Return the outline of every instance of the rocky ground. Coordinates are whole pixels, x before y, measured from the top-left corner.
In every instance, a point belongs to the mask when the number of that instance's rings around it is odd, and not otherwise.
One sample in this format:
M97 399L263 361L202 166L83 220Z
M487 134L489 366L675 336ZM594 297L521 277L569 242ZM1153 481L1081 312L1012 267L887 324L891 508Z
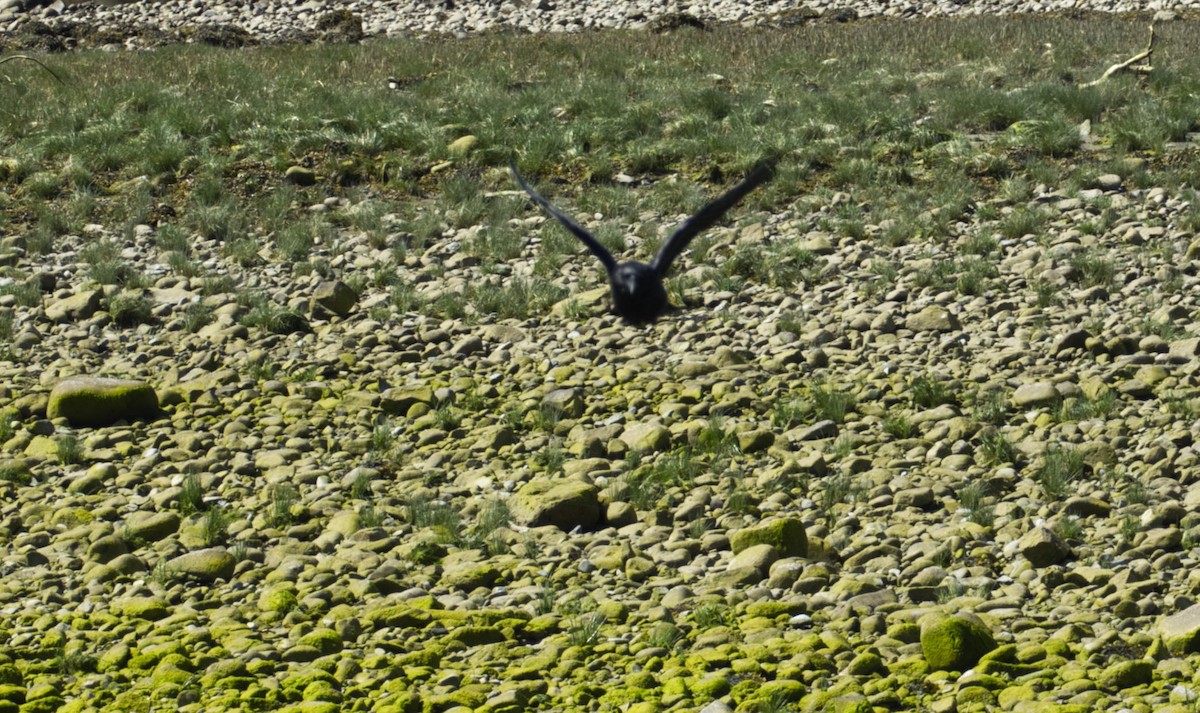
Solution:
M537 0L470 2L381 2L377 0L325 0L215 3L186 0L111 3L14 0L0 0L0 27L5 28L2 47L59 50L78 47L143 48L170 42L201 42L226 46L279 42L358 41L363 38L406 35L445 35L462 37L488 31L565 32L619 28L643 28L659 32L682 24L733 23L751 26L777 26L816 21L840 22L876 18L897 19L921 17L1021 13L1152 13L1158 21L1192 15L1200 6L1195 0L1163 0L1149 3L1124 0L993 0L978 1L944 0L897 3L874 0L754 0L700 0L693 2L654 0L597 3L586 0Z
M95 224L47 257L25 253L20 235L6 238L5 263L52 287L35 308L0 299L13 316L13 350L1 368L11 415L3 492L3 705L12 710L264 709L315 710L774 710L792 700L803 710L1194 710L1196 508L1197 292L1189 206L1178 196L1134 183L1138 164L1069 195L1041 185L1020 196L986 199L953 232L960 242L995 239L997 279L977 297L929 281L929 272L961 249L880 243L886 225L866 225L860 239L822 229L835 206L800 199L779 214L716 230L710 256L732 255L800 235L816 259L799 290L753 283L728 291L685 255L680 270L697 278L688 307L645 330L606 316L593 264L582 254L560 281L582 299L524 321L380 313L388 294L369 286L344 300L321 277L296 278L287 265L261 264L243 278L302 315L299 332L253 326L237 294L169 274L148 225L124 239ZM450 230L426 250L398 261L392 250L347 230L326 258L344 281L373 265L390 264L431 300L448 285L487 278L458 252L467 232ZM154 388L164 413L158 418L96 427L51 389L75 374L138 379ZM123 328L80 260L83 245L108 235L135 268L154 278L154 323ZM1032 209L1049 211L1049 238L1003 235L1005 216ZM530 270L539 248L540 216L530 211L516 275ZM214 276L239 270L213 243L197 243L197 260ZM938 643L938 615L969 629L964 650ZM207 304L216 321L193 334L186 329L190 303ZM363 210L331 198L312 210ZM679 216L641 216L669 227Z
M890 220L843 229L846 193L823 201L801 196L768 216L738 211L733 224L713 230L707 264L764 254L788 267L774 247L801 238L805 263L793 278L728 282L686 253L678 264L688 305L649 328L629 328L607 314L595 264L582 250L556 282L573 298L524 320L406 309L370 276L386 266L428 303L497 277L462 249L482 228L445 229L423 250L397 250L412 239L385 215L382 238L347 227L316 250L328 274L299 276L275 258L238 263L216 240L190 244L204 278L176 275L153 226L90 225L41 255L18 233L0 240L1 307L13 334L0 365L4 457L0 469L0 711L106 710L473 711L677 710L1196 711L1198 489L1196 438L1200 396L1196 208L1189 197L1147 183L1144 160L1128 161L1075 189L1021 180L976 199L945 245L896 238ZM77 375L130 379L151 389L162 413L110 423L110 416L146 408L135 392L91 411L67 388ZM134 295L94 284L85 248L107 238L152 286ZM501 276L529 275L553 224L531 209L518 223L522 251ZM346 216L372 208L314 188L308 210ZM683 215L641 214L630 235L665 234ZM272 321L238 293L261 289L278 308ZM126 318L135 297L150 300L149 324Z

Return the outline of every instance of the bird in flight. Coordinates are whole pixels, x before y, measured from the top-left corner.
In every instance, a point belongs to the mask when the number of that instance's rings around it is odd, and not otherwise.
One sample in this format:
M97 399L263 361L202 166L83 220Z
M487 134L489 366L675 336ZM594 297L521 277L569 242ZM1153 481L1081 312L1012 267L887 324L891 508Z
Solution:
M707 204L675 230L649 264L633 261L618 262L614 257L594 236L556 208L530 186L520 174L514 162L510 162L510 168L517 181L527 194L582 242L601 262L605 268L610 285L614 311L627 322L637 325L653 322L670 307L663 281L676 257L685 250L694 237L711 226L727 211L758 186L774 176L774 160L766 160L759 163L741 182L725 193Z

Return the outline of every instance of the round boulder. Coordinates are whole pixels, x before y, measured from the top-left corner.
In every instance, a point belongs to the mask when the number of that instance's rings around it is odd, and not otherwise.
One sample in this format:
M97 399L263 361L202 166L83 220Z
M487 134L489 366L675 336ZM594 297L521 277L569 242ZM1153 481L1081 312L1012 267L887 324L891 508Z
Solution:
M929 666L935 670L945 670L964 671L976 664L983 655L996 648L996 643L989 629L978 616L967 612L960 612L950 616L933 611L920 619L920 641L922 652Z

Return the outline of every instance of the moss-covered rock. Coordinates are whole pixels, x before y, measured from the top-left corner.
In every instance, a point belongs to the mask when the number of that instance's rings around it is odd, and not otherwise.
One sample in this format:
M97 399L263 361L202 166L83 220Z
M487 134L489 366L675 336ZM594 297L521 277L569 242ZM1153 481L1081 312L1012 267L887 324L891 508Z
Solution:
M545 614L534 617L525 623L521 630L522 635L529 638L539 639L554 633L560 630L561 622L561 616L554 614Z
M589 554L588 560L601 571L617 571L622 569L627 561L634 556L634 551L631 545L623 540L615 544L602 546L597 548Z
M0 701L5 701L18 704L23 703L26 699L26 690L24 686L11 684L0 684Z
M265 612L286 613L298 607L298 600L295 584L288 582L275 582L264 589L259 596L257 604L259 610Z
M772 431L768 429L755 429L746 431L737 434L738 446L739 451L743 453L753 453L766 450L775 444L776 440L776 434Z
M835 690L815 691L807 694L800 700L799 709L805 713L871 713L873 709L865 696L861 694L840 692Z
M422 628L430 623L434 618L428 610L417 609L410 606L400 605L393 605L379 608L368 612L364 615L364 619L375 627Z
M342 699L342 695L334 684L325 680L320 680L312 682L304 688L301 695L304 701L320 701L340 703Z
M448 587L470 591L479 587L493 587L501 578L501 571L492 564L485 562L472 562L459 564L452 567L447 567L443 573L441 583Z
M291 704L278 709L278 713L340 713L341 707L337 702L315 701L310 700Z
M782 679L763 683L756 697L761 700L779 702L795 702L800 700L807 691L803 683L793 680Z
M21 452L24 457L21 462L57 460L59 448L58 442L54 437L43 435L36 435L25 444Z
M1018 542L1018 550L1033 566L1041 568L1060 563L1072 554L1072 550L1069 544L1047 527L1035 527L1020 538Z
M984 674L1006 677L1010 679L1015 679L1025 675L1038 672L1043 669L1036 666L1023 664L992 660L981 660L975 668L979 673Z
M127 554L127 547L125 541L120 537L113 535L108 535L95 539L88 548L87 554L88 560L104 563L110 562L118 557Z
M601 709L608 708L627 711L633 706L641 702L648 694L643 690L632 689L622 686L616 686L607 690L600 698Z
M428 701L432 710L445 710L455 705L464 706L472 710L482 706L486 701L491 686L480 684L467 684L451 693L440 695L430 696Z
M922 616L920 642L923 654L930 667L936 670L953 670L962 671L976 664L982 656L996 647L996 643L988 627L976 616L967 612L962 612L949 616L936 612Z
M955 703L958 711L979 711L994 710L997 700L995 695L992 691L982 687L971 686L959 690L955 695Z
M1168 650L1172 653L1180 656L1189 654L1200 653L1200 604L1195 604L1182 611L1159 620L1156 627L1158 633Z
M544 478L532 480L520 489L509 501L509 508L513 520L521 525L534 526L553 525L564 531L570 531L576 527L591 528L600 521L602 511L596 486L581 480L553 480Z
M474 646L504 642L506 639L503 632L492 626L468 626L455 627L447 636L448 640L460 642L468 646Z
M971 687L985 688L992 691L998 691L1004 689L1010 682L1003 677L980 673L977 668L970 671L959 679L957 683L960 688Z
M90 509L78 507L62 507L54 510L48 520L51 525L62 527L68 529L78 526L88 524L94 521L95 517L94 513Z
M657 567L653 561L647 557L635 556L626 561L624 565L624 570L626 578L634 582L642 582L646 580L657 572Z
M20 705L18 709L19 713L55 713L67 703L62 697L56 695L39 698L35 700L28 700L24 703Z
M0 666L0 684L23 686L24 682L24 677L19 668L15 665L11 663L2 663Z
M730 534L730 545L735 555L753 546L763 544L771 545L781 557L805 557L808 553L807 533L802 521L796 518L778 518L755 526L741 529Z
M858 676L870 676L884 673L886 669L881 657L876 653L868 651L864 651L853 658L846 668L846 672L851 675Z
M701 702L721 698L728 695L732 689L732 685L727 674L721 673L715 673L700 678L689 685L690 692Z
M168 561L167 566L173 572L179 575L192 578L204 582L214 582L222 579L227 580L232 577L236 563L235 558L223 547L213 547L185 553Z
M56 301L47 306L46 311L47 318L55 322L76 321L90 318L100 309L103 303L104 295L103 290L95 289L81 292Z
M55 451L48 453L43 457L37 458L0 458L0 481L23 485L28 485L32 480L32 468L38 461L47 459L56 455L57 447L55 447ZM14 438L9 442L14 443L14 447L19 448L20 439ZM4 414L0 414L1 419ZM0 442L0 446L5 445Z
M434 397L432 388L426 385L406 385L387 389L380 396L380 407L384 412L389 414L406 415L412 406L419 403L428 406L433 403Z
M920 626L913 622L898 622L889 626L887 630L887 636L905 643L917 643L920 638Z
M1004 710L1012 710L1018 703L1036 700L1037 694L1033 686L1021 684L1022 685L1011 685L1001 690L997 693L997 703Z
M96 377L76 376L60 381L51 391L47 408L47 417L52 418L66 418L73 426L95 426L112 424L116 422L155 418L159 413L158 399L153 387L144 382Z
M317 172L308 167L297 165L291 165L284 171L283 180L287 183L299 186L312 186L317 182L318 178Z
M125 666L132 656L132 649L126 644L122 642L118 642L101 654L97 660L97 671L102 673L117 670Z
M201 686L207 688L215 687L221 681L233 678L246 677L248 673L246 664L238 659L226 659L217 660L208 665L200 679Z
M175 512L147 512L141 511L130 514L125 523L126 536L133 541L142 540L149 542L156 542L176 532L181 524L181 517Z
M172 641L168 643L153 643L145 645L140 651L130 657L127 664L128 668L145 671L154 670L162 661L166 660L173 655L179 655L175 661L186 660L186 649L181 641Z
M625 603L615 600L605 600L597 604L595 611L604 617L605 621L614 624L622 624L629 618L629 607Z
M475 709L475 713L523 713L529 709L529 697L518 691L505 691L491 697L481 706Z
M123 616L155 621L165 618L169 613L165 600L157 597L133 597L116 602L115 607Z
M294 692L302 692L315 682L322 682L334 686L338 685L336 679L328 672L314 665L310 665L294 673L281 681L283 689Z
M318 651L321 655L327 655L335 653L342 649L342 639L334 630L322 627L315 629L302 637L297 644L312 647Z
M808 604L799 602L765 601L756 601L746 605L745 613L747 617L765 617L771 619L775 619L782 616L789 616L808 612Z
M940 332L952 331L960 328L959 322L956 316L944 307L937 305L928 305L915 314L911 314L905 322L905 327L915 332L931 331Z
M342 535L345 537L350 537L361 528L361 516L357 510L344 510L334 514L330 519L325 528L327 532L334 532Z
M1097 682L1101 687L1113 691L1119 691L1130 688L1151 683L1155 667L1155 662L1148 660L1134 660L1130 661L1122 661L1111 665L1104 669L1098 677Z
M671 431L660 423L654 422L629 424L619 436L620 440L626 444L632 451L647 453L668 450L671 444Z
M192 672L172 663L160 662L150 678L150 686L154 689L160 689L172 686L182 686L188 684L192 678Z

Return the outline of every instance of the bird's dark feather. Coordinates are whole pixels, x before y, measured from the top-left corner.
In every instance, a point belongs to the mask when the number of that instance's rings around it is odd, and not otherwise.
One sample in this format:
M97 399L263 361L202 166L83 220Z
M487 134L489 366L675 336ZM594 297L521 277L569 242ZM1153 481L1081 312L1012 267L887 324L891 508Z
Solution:
M759 163L739 184L703 207L675 231L662 246L658 253L649 264L664 279L675 258L684 251L695 236L712 226L721 216L759 185L773 177L774 171L774 161L767 160Z
M510 162L510 169L519 184L528 195L554 217L569 231L582 241L585 245L602 263L610 276L618 264L616 259L597 239L567 216L559 211L548 201L538 193L523 179L514 162Z

